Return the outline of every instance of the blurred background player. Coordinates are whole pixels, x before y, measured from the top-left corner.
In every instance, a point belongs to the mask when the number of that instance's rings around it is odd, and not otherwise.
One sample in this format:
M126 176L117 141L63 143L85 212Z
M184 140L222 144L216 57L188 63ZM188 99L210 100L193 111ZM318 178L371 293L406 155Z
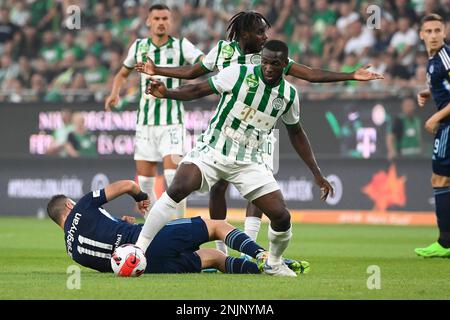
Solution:
M185 129L183 125L184 110L182 102L174 100L161 100L145 94L146 76L141 74L140 88L141 95L137 117L136 131L135 152L134 156L139 184L144 192L149 193L151 204L155 202L156 198L154 187L157 170L157 162L163 162L164 174L167 185L171 185L179 160L184 154L184 143ZM156 4L150 7L146 24L150 27L150 37L136 40L131 46L122 67L115 77L111 94L105 101L105 109L110 110L119 103L119 94L122 85L137 63L143 62L148 55L157 65L168 66L180 66L188 63L192 64L197 62L204 54L185 38L178 39L170 36L172 20L171 11L166 5ZM176 88L182 82L178 79L159 77L169 88ZM185 200L177 208L176 217L183 217L185 208Z
M420 106L424 106L428 98L432 97L436 105L438 111L429 118L425 124L425 129L430 133L435 135L435 140L432 160L433 166L433 171L431 179L431 183L434 190L435 206L439 236L438 240L427 247L423 248L416 248L415 251L419 256L426 257L450 257L450 141L449 137L450 127L450 47L444 42L446 34L445 29L445 22L442 17L436 14L431 14L424 17L421 22L420 37L424 42L429 58L427 68L427 79L429 90L422 91L418 95L418 102Z
M261 51L268 38L266 32L271 26L267 19L258 12L248 11L238 13L231 18L227 27L228 35L228 41L222 40L208 53L202 61L190 66L174 67L162 67L154 64L151 59L144 63L136 64L136 70L151 75L161 75L184 79L193 79L214 71L220 71L229 66L237 64L261 64ZM294 77L312 82L330 82L352 80L368 81L382 78L381 75L367 70L367 66L359 69L354 72L334 72L318 69L313 69L290 60L288 65L283 72ZM228 182L221 180L210 189L210 196L209 209L211 218L221 220L226 219L227 206L225 198ZM257 238L261 225L262 211L250 202L247 207L244 231L255 241ZM262 147L264 161L270 170L274 171L274 154L276 139L272 133ZM217 241L216 245L218 249L226 253L227 249L223 242Z
M101 206L106 203L125 194L132 196L138 204L139 210L143 214L147 211L149 204L148 195L140 190L139 186L132 180L121 180L113 183L100 190L93 191L85 195L76 203L65 195L54 195L47 205L48 216L64 231L67 252L71 259L84 266L102 272L112 272L110 260L113 252L120 245L135 242L142 228L142 224L135 224L135 217L123 216L121 220L112 216ZM161 230L145 253L147 260L146 273L190 273L199 272L205 268L213 267L225 273L261 273L256 263L236 258L226 256L218 250L209 248L198 248L203 244L218 238L223 240L235 249L243 251L261 262L265 254L265 250L253 241L249 240L248 236L226 222L203 219L199 217L185 219L178 219L168 224ZM308 269L300 268L300 264L293 260L289 260L290 265L296 272L306 273Z
M57 154L62 157L68 156L65 149L66 142L67 144L69 134L74 131L74 126L72 122L72 118L73 114L72 110L68 109L69 108L65 108L61 110L61 124L59 128L54 130L53 135L53 141L51 145L45 154L50 154L52 155Z
M270 244L268 258L264 267L264 272L275 275L286 276L297 276L283 263L282 256L292 237L290 215L273 174L262 161L261 146L279 118L283 120L288 132L291 143L298 154L312 172L316 183L322 189L322 199L326 199L329 193L333 194L333 188L323 176L318 166L307 137L300 124L298 92L283 76L283 70L288 64L288 49L286 43L273 39L265 44L262 52L261 65L234 65L224 69L215 76L195 85L186 85L174 90L167 89L161 81L153 80L149 92L160 98L173 98L185 100L193 100L213 94L220 94L221 98L215 114L209 122L207 129L198 140L195 147L183 159L178 169L172 184L152 208L136 244L145 251L156 234L170 218L170 213L176 205L194 191L206 192L221 179L229 181L236 187L242 196L262 210L270 220L268 236Z
M393 160L399 157L405 158L406 157L415 157L421 155L423 151L422 130L422 122L420 118L416 113L416 102L412 97L408 97L403 100L401 106L401 113L395 116L393 120L389 122L387 129L387 135L386 139L387 147L387 156L389 160Z
M74 128L72 132L69 133L67 140L65 144L65 149L67 153L70 157L93 157L97 156L97 143L96 136L86 128L85 121L83 114L78 112L73 115L73 124Z

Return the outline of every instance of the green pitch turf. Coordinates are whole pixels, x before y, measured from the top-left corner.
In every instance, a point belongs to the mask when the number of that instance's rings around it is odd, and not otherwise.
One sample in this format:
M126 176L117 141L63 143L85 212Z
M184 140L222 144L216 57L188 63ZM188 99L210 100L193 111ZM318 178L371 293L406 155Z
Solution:
M312 272L297 278L278 278L262 275L189 274L185 275L145 275L139 278L116 278L111 274L103 274L81 267L81 289L67 289L67 268L74 264L65 253L63 233L52 221L27 218L0 218L0 299L212 299L380 299L450 299L450 259L425 259L416 257L413 251L414 247L427 245L436 239L436 228L420 227L366 226L346 225L293 225L294 236L285 257L309 260ZM368 266L379 266L381 289L367 289L368 278L373 274ZM258 242L267 247L267 225L263 225ZM370 284L377 283L369 279Z

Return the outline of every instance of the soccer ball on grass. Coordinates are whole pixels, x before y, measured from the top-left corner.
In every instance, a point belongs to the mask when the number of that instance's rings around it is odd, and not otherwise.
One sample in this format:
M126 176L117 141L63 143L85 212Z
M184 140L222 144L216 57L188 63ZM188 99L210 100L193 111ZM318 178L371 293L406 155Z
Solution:
M125 244L116 248L112 255L111 260L111 264L114 274L120 277L137 277L143 274L145 271L147 264L146 258L144 252L138 247L132 244Z

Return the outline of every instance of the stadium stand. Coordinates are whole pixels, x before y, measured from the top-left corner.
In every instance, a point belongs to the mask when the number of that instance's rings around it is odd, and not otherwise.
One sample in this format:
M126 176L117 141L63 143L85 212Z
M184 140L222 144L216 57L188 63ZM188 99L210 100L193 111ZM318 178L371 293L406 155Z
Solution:
M361 97L373 95L387 96L424 86L423 71L419 67L427 57L417 36L418 20L427 13L437 12L450 22L450 0L408 1L404 0L370 1L370 5L378 4L381 11L380 29L369 29L365 22L373 11L368 10L369 2L359 0L319 1L299 0L172 0L165 2L172 7L176 22L173 28L173 35L187 37L206 53L220 39L224 38L228 19L237 11L252 9L265 15L273 26L269 33L270 38L277 38L288 42L292 59L302 64L339 71L347 71L370 62L375 70L386 74L386 81L317 85L298 80L296 84L302 87L303 92L311 93L310 98L329 98L329 92L342 95L350 94L353 98L356 90ZM11 102L44 101L49 102L102 101L110 90L113 76L120 67L127 49L135 38L146 37L148 30L145 24L148 7L157 1L117 0L92 1L78 0L7 0L0 2L0 101ZM81 12L80 29L68 30L66 21L73 12L70 5L77 5ZM132 98L136 93L137 75L124 87L125 95Z

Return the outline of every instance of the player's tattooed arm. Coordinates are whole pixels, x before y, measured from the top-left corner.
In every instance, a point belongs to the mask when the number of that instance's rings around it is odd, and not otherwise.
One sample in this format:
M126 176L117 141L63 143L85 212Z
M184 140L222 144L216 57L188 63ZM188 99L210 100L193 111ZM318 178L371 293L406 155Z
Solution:
M336 72L319 69L311 68L307 66L295 63L288 70L287 74L297 78L312 82L320 83L321 82L334 82L352 80L365 81L381 79L385 79L383 75L367 70L372 66L367 65L356 70L356 71L347 73L345 72Z
M177 67L164 67L156 66L152 60L148 56L146 62L138 62L135 67L135 70L141 73L145 73L151 76L154 75L159 75L173 78L184 79L194 79L199 77L210 72L210 71L203 67L200 62L192 65L188 65Z
M210 85L208 81L203 81L199 83L195 84L184 85L175 89L167 89L163 82L155 79L151 79L150 85L146 89L146 93L154 96L158 98L165 98L170 99L181 100L186 101L193 100L213 94L214 92Z
M316 184L321 188L321 199L324 200L330 195L333 196L334 192L333 188L331 185L323 175L317 163L308 138L305 132L299 123L292 125L286 125L290 141L295 150L311 171L314 176Z

